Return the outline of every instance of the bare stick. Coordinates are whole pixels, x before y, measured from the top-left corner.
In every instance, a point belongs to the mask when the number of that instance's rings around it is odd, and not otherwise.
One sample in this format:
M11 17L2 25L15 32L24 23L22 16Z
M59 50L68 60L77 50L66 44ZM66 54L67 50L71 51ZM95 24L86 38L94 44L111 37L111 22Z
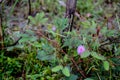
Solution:
M71 32L72 30L72 29L74 21L74 15L76 7L77 0L67 0L66 5L66 13L65 18L66 16L69 20L69 28Z
M4 41L3 36L3 32L2 25L3 27L2 22L2 17L3 7L1 5L0 10L0 48L3 49L4 47Z
M29 0L28 1L29 12L28 15L31 15L31 1Z

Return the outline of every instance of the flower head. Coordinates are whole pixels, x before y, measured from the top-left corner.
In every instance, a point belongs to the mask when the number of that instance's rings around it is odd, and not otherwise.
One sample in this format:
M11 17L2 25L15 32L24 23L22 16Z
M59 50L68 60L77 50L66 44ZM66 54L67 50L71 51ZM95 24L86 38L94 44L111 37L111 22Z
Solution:
M56 27L54 25L52 28L53 31L56 31Z
M83 45L79 45L81 46L79 46L78 45L77 52L80 56L84 51L85 53L85 47Z

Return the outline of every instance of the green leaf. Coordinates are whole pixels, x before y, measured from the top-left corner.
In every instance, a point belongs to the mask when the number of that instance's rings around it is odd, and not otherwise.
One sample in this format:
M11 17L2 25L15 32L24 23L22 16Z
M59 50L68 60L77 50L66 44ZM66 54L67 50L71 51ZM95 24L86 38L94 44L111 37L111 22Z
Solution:
M47 52L43 51L38 51L37 58L42 61L47 61L45 60L50 61L56 58L55 57L53 54L48 54Z
M21 39L20 38L19 43L21 43L27 42L31 39L29 37L25 37Z
M95 80L91 78L85 78L87 79L83 79L86 80Z
M54 23L58 30L62 31L63 30L67 27L68 21L68 19L66 18L59 18L55 19Z
M90 54L90 52L89 51L85 51L81 56L81 58L85 58L89 56Z
M97 52L91 52L91 56L93 56L93 57L101 60L105 60L105 57L101 55L96 53Z
M109 70L109 62L108 61L104 61L103 64L105 70Z
M28 20L29 18L32 24L36 24L36 23L35 19L31 16L28 16Z
M29 35L27 34L20 34L21 37L29 37Z
M77 80L78 76L73 74L71 74L69 78L68 76L65 80Z
M35 43L30 43L35 47L41 47L41 44L38 42L33 42Z
M33 36L31 36L30 41L37 41L37 37ZM29 37L30 37L30 36L29 35Z
M30 35L35 35L35 32L31 30L26 30L26 32Z
M7 51L11 51L15 48L13 46L11 47L7 47Z
M59 65L53 68L52 69L53 72L57 72L63 69L63 66L61 65Z
M91 26L89 21L85 21L83 22L82 23L83 27L86 28L90 28Z
M44 18L45 15L44 12L40 12L42 13L37 13L35 17L29 16L28 19L30 19L32 25L33 23L33 25L44 24L48 19L49 18Z
M44 12L40 12L42 13L38 13L39 18L41 18L41 19L45 16Z
M62 73L66 76L69 77L70 76L70 72L68 68L69 67L65 67L62 69Z
M43 12L41 13L37 13L35 17L35 20L38 25L44 16L44 13Z
M44 24L48 19L49 18L44 18L39 22L42 24Z

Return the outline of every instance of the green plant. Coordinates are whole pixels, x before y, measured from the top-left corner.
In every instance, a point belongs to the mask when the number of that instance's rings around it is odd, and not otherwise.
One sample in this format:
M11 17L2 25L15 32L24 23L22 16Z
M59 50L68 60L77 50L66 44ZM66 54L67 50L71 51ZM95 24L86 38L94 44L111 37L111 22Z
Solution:
M35 79L42 80L97 80L116 80L120 79L120 56L120 45L119 24L118 14L120 12L116 9L118 8L118 3L113 1L108 5L110 3L102 0L98 1L94 0L86 0L86 2L79 0L78 0L76 12L75 16L75 20L72 31L67 30L69 25L69 19L63 17L64 12L63 12L65 8L61 6L60 5L59 0L39 0L35 1L31 1L32 3L32 12L36 12L40 11L40 13L37 13L34 17L32 16L27 17L30 21L31 22L24 26L34 27L38 27L34 30L24 30L24 32L19 32L18 30L16 35L16 32L12 32L14 33L16 37L22 37L18 40L16 45L12 46L7 46L2 50L0 50L0 79L11 80L20 80L24 79L37 80ZM106 12L107 7L104 6L110 6L111 4L110 10L117 10L116 12L112 17L108 15L103 13L103 9ZM12 43L11 39L12 35L10 35L4 34L8 36L4 38L6 46ZM14 4L10 6L13 7L11 15L12 15L12 13L16 14L18 13L13 11L13 10L17 8L15 6L18 0L16 0ZM109 28L108 22L112 24L113 28ZM25 0L24 5L25 8L27 7L25 4L27 4L27 0ZM18 12L22 12L18 5L17 9L18 8L19 8ZM87 13L90 13L90 16L86 16ZM64 0L60 0L61 2L65 3ZM117 3L116 7L114 5ZM7 26L6 24L2 26ZM79 13L80 10L80 15Z
M93 14L96 14L96 13L98 14L100 13L103 11L101 8L97 8L97 6L101 5L103 3L103 0L100 1L96 1L96 2L92 0L86 0L86 3L84 1L79 1L77 2L77 8L78 8L78 10L80 10L80 12L82 12L82 14L85 14L85 13L93 13ZM94 5L93 4L94 4ZM96 9L97 8L97 9Z
M52 69L53 72L57 72L61 70L64 75L68 77L70 76L70 71L68 67L64 67L61 65L59 65L53 68Z
M44 12L40 12L42 13L37 13L35 17L29 16L28 19L30 19L32 25L34 25L38 26L44 24L45 24L48 19L49 18L44 18L45 16Z

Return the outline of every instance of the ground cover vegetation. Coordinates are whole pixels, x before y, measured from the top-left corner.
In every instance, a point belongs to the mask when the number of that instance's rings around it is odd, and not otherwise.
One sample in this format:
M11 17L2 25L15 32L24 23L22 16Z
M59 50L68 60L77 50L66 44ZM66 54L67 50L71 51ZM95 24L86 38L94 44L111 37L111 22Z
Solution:
M0 0L0 80L120 80L120 0Z

